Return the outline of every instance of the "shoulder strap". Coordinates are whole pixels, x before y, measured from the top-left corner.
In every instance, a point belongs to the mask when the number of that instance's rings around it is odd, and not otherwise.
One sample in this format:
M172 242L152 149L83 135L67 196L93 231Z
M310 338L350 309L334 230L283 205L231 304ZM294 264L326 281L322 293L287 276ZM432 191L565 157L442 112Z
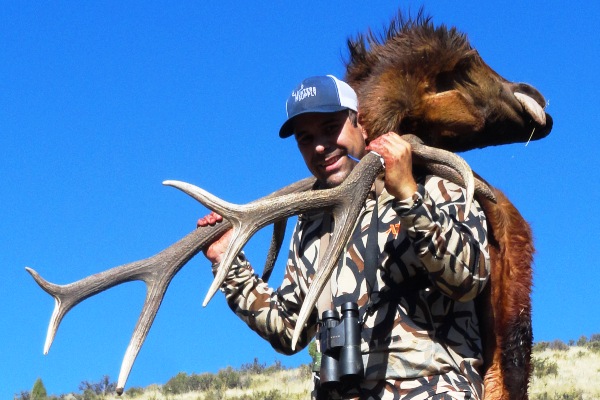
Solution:
M374 291L378 266L379 253L378 238L378 208L379 204L378 199L380 193L383 188L383 182L377 180L375 183L375 201L368 230L364 261L364 273L367 286L368 301L367 306L360 309L359 321L363 321L365 313L369 313L379 298L378 293Z
M319 267L329 243L331 231L331 215L328 213L324 213L323 218L320 241L319 250ZM324 311L332 309L332 303L331 280L329 280L325 285L321 294L317 302L318 318L320 319L322 314Z

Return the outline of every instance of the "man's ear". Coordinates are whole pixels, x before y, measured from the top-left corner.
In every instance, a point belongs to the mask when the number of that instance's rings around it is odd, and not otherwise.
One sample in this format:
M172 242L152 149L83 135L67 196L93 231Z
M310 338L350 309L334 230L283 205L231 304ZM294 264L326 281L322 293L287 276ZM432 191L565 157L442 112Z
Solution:
M367 142L367 135L368 137L366 130L363 128L362 123L362 116L360 112L357 112L357 122L358 128L359 128L365 142Z

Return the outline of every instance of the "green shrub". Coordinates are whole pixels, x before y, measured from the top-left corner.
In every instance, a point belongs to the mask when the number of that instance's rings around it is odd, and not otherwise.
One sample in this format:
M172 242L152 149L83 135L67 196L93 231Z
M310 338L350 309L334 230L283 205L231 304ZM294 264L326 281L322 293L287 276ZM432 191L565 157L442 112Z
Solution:
M116 383L111 381L109 375L104 375L98 382L82 381L79 385L79 390L83 391L82 396L83 400L89 400L102 399L109 395L116 393Z
M303 364L299 366L300 372L300 378L304 380L307 380L311 378L312 376L312 365L308 364Z
M190 381L189 385L192 389L190 390L197 391L205 391L210 389L215 384L216 378L214 374L208 373L204 373L200 374L192 374L190 377Z
M268 392L262 391L251 394L244 394L238 397L232 398L229 400L289 400L288 396L276 389L274 389Z
M542 342L538 342L533 345L532 350L534 352L541 352L548 349L550 346L550 342L544 341L540 341Z
M308 349L309 356L310 356L312 360L312 364L311 366L321 361L319 359L319 353L317 350L316 340L312 340L309 344Z
M169 380L168 382L164 384L161 390L162 394L166 396L177 394L187 393L197 389L194 387L195 379L196 375L188 376L188 374L184 372L180 372Z
M532 364L533 370L533 375L538 378L541 378L548 375L552 375L557 376L558 374L558 365L556 362L552 361L547 358L535 358L534 356Z
M555 350L564 351L569 349L569 346L561 340L557 339L551 342L545 341L538 342L533 345L532 350L534 352L541 352L548 349L553 350Z
M587 337L584 335L582 335L578 340L576 344L581 347L585 346L587 342Z
M240 367L241 372L245 372L253 374L259 374L263 373L266 368L266 364L264 363L259 363L259 361L257 357L255 357L253 363L242 364L241 369Z
M47 398L47 392L41 378L38 378L35 382L33 388L31 392L31 400L46 400Z
M273 365L270 366L266 368L265 373L267 374L271 374L275 373L279 371L285 370L285 368L282 364L280 360L276 360Z
M205 393L204 400L223 400L225 397L223 391L219 389L211 389Z
M584 399L582 391L577 389L573 389L569 392L563 393L556 393L550 394L546 392L536 395L532 396L530 400L582 400Z
M125 391L125 395L126 393L127 397L134 398L143 394L144 394L144 389L140 387L131 387Z
M163 394L169 393L170 394L180 394L195 391L205 391L211 389L213 386L218 385L216 376L210 373L194 374L189 375L184 372L180 372L174 377L170 379L167 383L162 386L162 390Z
M569 346L562 341L558 339L556 339L549 345L550 349L554 350L565 351L569 349Z
M180 372L168 381L167 383L163 385L161 390L164 396L169 395L186 393L190 391L188 383L188 375L184 372Z
M586 344L586 348L595 353L600 353L600 341L591 341L591 340Z
M22 391L18 394L15 394L13 399L16 400L31 400L31 393L28 391Z
M250 380L248 376L240 373L229 366L227 368L219 370L217 374L216 380L218 385L223 388L230 388L228 389L237 388L242 389L250 387Z

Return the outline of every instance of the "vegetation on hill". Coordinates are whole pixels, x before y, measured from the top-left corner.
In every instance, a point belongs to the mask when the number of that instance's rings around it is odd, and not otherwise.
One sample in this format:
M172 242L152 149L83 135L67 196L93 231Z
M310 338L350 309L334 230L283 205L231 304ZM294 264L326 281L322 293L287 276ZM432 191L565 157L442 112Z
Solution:
M311 379L311 368L308 364L292 369L285 369L279 360L269 366L255 358L253 363L244 364L238 369L228 367L220 370L216 373L189 374L182 371L162 385L153 384L145 388L133 387L127 389L121 398L115 394L116 383L112 382L109 377L105 376L98 382L83 381L79 386L79 393L71 393L56 395L47 395L41 378L37 379L31 392L26 390L14 395L14 400L107 400L112 399L161 400L264 400L305 399L309 397L312 384Z
M308 399L312 385L310 365L303 365L294 369L285 369L278 360L271 366L261 363L256 357L252 363L244 364L238 369L227 367L215 373L189 374L182 371L162 385L151 385L145 388L133 387L126 390L123 399L149 400L266 400ZM533 371L529 394L530 400L577 400L600 399L600 334L594 334L589 339L584 336L567 344L559 340L535 343L533 350ZM31 391L22 391L14 396L14 400L105 400L120 399L115 393L115 383L111 382L108 376L104 376L99 382L83 381L79 386L79 392L57 395L47 395L42 379L38 378L35 382Z
M589 340L583 335L577 342L571 341L568 345L558 339L552 342L542 342L536 343L533 349L533 375L529 393L530 400L577 400L600 399L600 349L600 334L594 334Z

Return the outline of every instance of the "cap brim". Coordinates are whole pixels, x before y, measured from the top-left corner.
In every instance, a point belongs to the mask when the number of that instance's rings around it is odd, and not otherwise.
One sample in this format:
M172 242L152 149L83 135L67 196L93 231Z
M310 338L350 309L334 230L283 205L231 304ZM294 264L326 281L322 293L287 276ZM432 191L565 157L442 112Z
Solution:
M321 107L317 109L305 110L296 114L288 119L281 127L279 133L279 138L286 138L291 136L294 134L293 127L293 122L294 118L300 115L308 113L331 113L350 109L344 106L324 106L326 107Z
M293 117L292 117L285 122L280 129L279 133L279 137L282 138L287 138L293 135L292 124Z

